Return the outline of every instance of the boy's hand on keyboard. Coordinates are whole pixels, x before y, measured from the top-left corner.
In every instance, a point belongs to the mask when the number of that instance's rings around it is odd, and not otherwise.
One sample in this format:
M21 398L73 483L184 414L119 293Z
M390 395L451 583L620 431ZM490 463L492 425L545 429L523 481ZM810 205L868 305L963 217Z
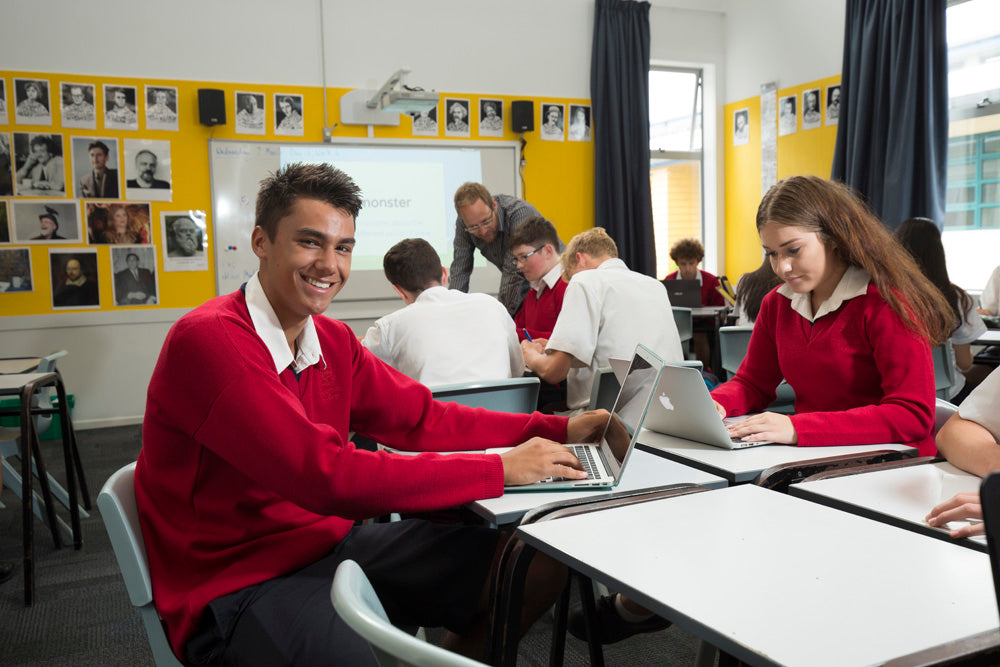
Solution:
M751 442L765 440L785 444L797 444L797 434L789 416L771 412L765 412L750 416L737 422L727 425L729 436Z
M584 412L569 419L567 426L567 443L586 443L599 442L610 414L606 409L597 410Z
M576 456L563 445L544 438L536 437L501 455L504 469L504 485L528 484L550 477L561 477L569 479L586 479L587 475Z

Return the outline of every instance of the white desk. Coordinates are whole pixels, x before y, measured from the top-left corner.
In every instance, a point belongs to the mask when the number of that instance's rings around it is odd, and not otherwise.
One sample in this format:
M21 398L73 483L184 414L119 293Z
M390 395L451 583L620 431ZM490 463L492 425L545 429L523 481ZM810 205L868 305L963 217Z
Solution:
M978 345L1000 345L1000 330L990 329L983 333L973 344Z
M680 483L692 483L714 488L722 488L728 484L725 479L641 450L635 449L632 454L619 485L613 489L607 490L554 491L550 492L509 492L500 497L470 503L469 508L490 523L497 525L517 523L526 512L543 505L586 497L599 497L614 492L628 491Z
M996 631L998 620L988 555L752 485L742 485L521 526L516 533L527 543L633 599L739 659L755 665L837 666L868 665L983 632Z
M982 480L977 476L963 471L946 462L940 462L857 474L823 480L793 484L788 489L789 494L927 535L954 542L986 552L986 537L981 535L970 539L953 540L944 529L931 527L923 521L931 508L961 492L978 492Z
M799 447L788 445L767 445L736 450L728 450L643 429L637 442L646 449L676 461L725 478L732 484L752 481L764 470L777 465L848 454L859 454L880 450L892 450L916 453L916 448L907 445L891 444L813 447Z

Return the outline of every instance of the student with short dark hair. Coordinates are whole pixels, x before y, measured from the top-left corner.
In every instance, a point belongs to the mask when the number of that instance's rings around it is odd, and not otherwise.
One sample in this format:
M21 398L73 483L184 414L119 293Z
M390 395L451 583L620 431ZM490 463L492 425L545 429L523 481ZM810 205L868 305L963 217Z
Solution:
M540 216L534 216L527 219L515 228L510 240L510 247L518 268L528 282L530 288L515 316L514 320L520 340L525 340L525 331L533 338L549 338L559 314L567 284L563 277L559 248L562 244L552 223Z
M360 520L393 512L423 512L501 495L505 484L526 484L549 476L586 477L573 454L555 441L587 441L605 423L607 412L595 412L569 420L553 416L497 413L434 401L429 390L378 360L363 347L347 325L322 315L349 278L361 191L347 175L327 164L290 164L262 183L251 244L260 268L238 291L209 301L182 317L169 331L150 382L135 481L136 498L156 604L174 653L190 665L371 664L369 646L337 617L328 597L334 572L340 561L350 558L362 565L394 624L449 627L448 646L481 656L488 574L499 543L497 531L416 520L356 526ZM566 578L554 563L542 561L533 575L523 614L527 624L551 604ZM399 449L421 452L461 450L524 443L502 455L422 453L414 456L359 450L348 439L353 431Z
M669 256L678 265L678 270L667 274L663 281L678 279L698 280L701 286L701 306L721 306L725 304L724 297L715 289L719 284L717 277L711 273L697 268L704 258L704 248L701 242L694 238L685 238L676 242L671 248Z
M385 254L383 264L386 276L396 292L407 305L377 320L362 339L362 344L379 358L408 376L428 386L466 382L500 380L523 375L524 363L514 323L502 304L491 296L480 293L467 293L446 289L447 272L434 248L423 238L401 240Z

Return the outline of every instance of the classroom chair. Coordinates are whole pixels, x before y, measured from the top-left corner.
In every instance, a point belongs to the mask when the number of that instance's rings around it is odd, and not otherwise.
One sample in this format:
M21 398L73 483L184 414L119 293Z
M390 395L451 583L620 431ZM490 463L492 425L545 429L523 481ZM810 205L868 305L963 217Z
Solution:
M97 497L97 503L107 531L132 605L137 608L144 624L156 667L180 667L181 663L176 659L169 645L163 625L154 605L148 561L138 517L134 488L135 463L133 462L116 471L106 482Z
M16 494L18 498L22 498L23 488L20 467L12 464L9 459L13 457L20 459L20 428L0 428L0 464L3 470L3 484ZM87 510L91 509L82 468L74 437L71 445L77 478L81 482L82 505L79 509L81 520L89 517ZM39 486L45 494L50 494L68 509L70 505L68 491L47 471L45 475L48 485L48 489L40 482ZM68 354L66 350L61 350L42 357L35 373L57 372L56 361ZM46 409L53 409L52 397L53 387L45 387L37 392L32 399L32 406ZM44 496L33 490L33 512L41 520L46 520L42 513L48 514L48 507ZM52 421L50 413L34 417L35 434L41 435L48 429ZM59 529L66 536L71 538L72 531L62 518L52 514ZM32 468L36 478L39 474L37 462L40 458L40 452L36 451L32 461Z
M491 665L516 666L523 601L527 572L536 550L514 535L504 546L490 591L492 615L487 655ZM708 491L707 487L688 483L613 493L596 497L585 497L551 503L537 507L524 515L519 525L563 518L591 512L693 493ZM570 597L570 586L568 582L556 606L549 664L561 665L563 661ZM576 578L589 630L596 624L596 604L592 579L580 573L573 573ZM591 665L600 666L604 664L602 646L592 631L588 634L594 638L588 641Z
M605 409L610 411L613 407L621 386L611 367L599 367L594 373L591 396L586 410Z
M948 400L951 395L951 389L956 382L954 348L946 341L931 348L934 368L935 391L938 398Z
M676 324L682 348L685 358L690 358L693 354L690 349L693 336L693 324L692 309L685 307L672 307L673 316Z
M735 375L746 353L753 328L751 325L719 327L719 342L722 367L729 380ZM767 409L771 411L788 414L794 413L795 392L790 385L783 380L776 389L776 399Z
M471 407L482 407L496 411L515 413L530 413L535 411L541 381L536 377L522 377L490 381L478 381L434 386L430 387L433 396L436 400L456 403Z
M345 560L337 567L331 589L331 601L337 613L348 626L368 642L378 664L382 667L396 667L400 665L412 665L416 667L485 667L484 663L473 660L424 641L391 624L377 595L360 566L354 560Z
M913 465L913 460L921 463L932 461L936 457L926 457L914 458L914 453L894 450L875 450L859 454L847 454L776 465L761 471L753 483L759 486L784 493L791 484L807 480L821 479L821 475L837 476L882 469L882 466L892 467L894 463Z

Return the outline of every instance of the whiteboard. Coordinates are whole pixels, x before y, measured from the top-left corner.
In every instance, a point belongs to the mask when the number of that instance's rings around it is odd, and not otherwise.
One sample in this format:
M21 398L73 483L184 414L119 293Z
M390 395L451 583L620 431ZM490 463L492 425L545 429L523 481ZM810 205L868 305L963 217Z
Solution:
M337 166L342 156L358 148L377 152L380 159L392 167L391 183L410 186L429 170L413 157L413 151L439 152L456 159L444 187L451 190L435 198L449 197L449 206L435 200L433 214L426 211L418 223L424 227L409 235L429 238L441 254L443 264L449 267L456 215L450 200L454 192L453 183L479 179L494 194L520 195L519 165L521 148L517 142L434 141L361 139L341 139L323 143L210 140L208 144L212 199L217 294L222 295L236 290L257 271L258 261L251 249L250 238L254 227L256 195L261 181L291 160L325 161ZM365 259L363 240L365 217L370 212L363 208L358 220L358 246L350 279L336 300L398 299L381 270L381 246ZM477 252L470 290L496 294L499 285L500 272ZM414 169L414 178L406 178L402 170ZM479 156L478 167L472 165L475 155ZM345 171L351 176L351 168L345 166ZM353 161L351 167L362 169Z

